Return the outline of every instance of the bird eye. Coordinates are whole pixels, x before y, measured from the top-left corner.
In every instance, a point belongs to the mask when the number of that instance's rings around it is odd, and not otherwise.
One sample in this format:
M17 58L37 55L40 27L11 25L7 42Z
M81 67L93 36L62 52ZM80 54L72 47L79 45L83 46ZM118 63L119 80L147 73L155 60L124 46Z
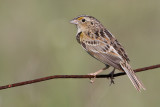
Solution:
M85 22L87 20L83 19L82 18L82 22Z

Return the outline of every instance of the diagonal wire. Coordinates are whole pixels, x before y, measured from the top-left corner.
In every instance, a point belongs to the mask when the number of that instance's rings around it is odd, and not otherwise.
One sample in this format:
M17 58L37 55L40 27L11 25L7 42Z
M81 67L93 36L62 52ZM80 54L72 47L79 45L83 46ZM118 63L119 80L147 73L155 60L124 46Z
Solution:
M44 77L36 79L26 81L14 83L12 84L1 86L0 85L0 90L11 88L25 85L35 83L44 81L52 79L60 79L65 78L63 79L72 78L79 78L77 79L84 78L108 78L112 76L109 74L107 75L97 75L96 77L92 75L56 75ZM153 69L160 68L160 64L156 64L158 65L154 65L150 66L137 69L133 70L137 73L138 72L140 72ZM122 73L117 73L113 75L113 77L117 77L119 76L126 75L125 72L120 72Z

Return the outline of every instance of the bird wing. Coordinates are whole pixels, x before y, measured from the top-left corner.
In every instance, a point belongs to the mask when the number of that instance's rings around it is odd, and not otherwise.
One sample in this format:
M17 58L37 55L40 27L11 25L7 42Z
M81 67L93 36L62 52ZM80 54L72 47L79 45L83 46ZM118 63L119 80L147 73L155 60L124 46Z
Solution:
M130 61L130 60L126 52L122 46L117 40L108 30L105 29L102 31L106 34L103 34L110 38L111 44L114 48L115 50L116 48L116 50L121 57L128 62Z
M86 38L84 39L82 39L80 43L85 50L92 56L105 64L112 66L118 69L121 69L120 64L120 60L121 62L122 58L114 48L114 47L104 41L97 39L93 39L84 37Z

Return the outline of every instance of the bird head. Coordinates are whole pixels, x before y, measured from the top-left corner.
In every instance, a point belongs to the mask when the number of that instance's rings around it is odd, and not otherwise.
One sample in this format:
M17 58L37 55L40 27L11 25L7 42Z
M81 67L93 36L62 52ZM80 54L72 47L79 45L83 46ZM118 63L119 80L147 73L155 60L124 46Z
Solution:
M94 29L98 27L99 24L100 26L100 22L95 18L91 16L84 15L80 15L82 16L79 16L71 20L70 23L75 24L77 26L78 30L83 31L94 28Z

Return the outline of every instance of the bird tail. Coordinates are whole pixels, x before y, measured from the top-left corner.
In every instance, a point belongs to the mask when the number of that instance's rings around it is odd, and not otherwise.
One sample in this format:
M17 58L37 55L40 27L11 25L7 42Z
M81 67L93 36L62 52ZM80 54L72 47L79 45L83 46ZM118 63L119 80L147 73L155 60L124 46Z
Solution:
M139 91L141 91L141 89L146 90L146 89L143 84L137 77L135 74L135 73L132 69L130 65L126 62L127 63L121 62L120 61L121 68L122 66L123 71L125 71L125 72L131 81L135 88Z

